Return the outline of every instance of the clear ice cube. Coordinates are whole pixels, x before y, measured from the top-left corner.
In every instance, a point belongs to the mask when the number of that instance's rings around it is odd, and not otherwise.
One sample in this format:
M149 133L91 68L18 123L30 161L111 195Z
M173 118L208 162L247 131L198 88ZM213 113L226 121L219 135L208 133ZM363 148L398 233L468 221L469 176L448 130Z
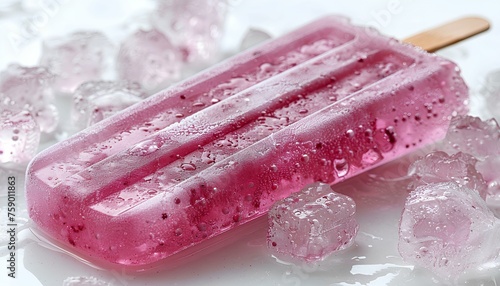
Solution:
M495 119L491 119L484 121L477 117L467 116L458 116L452 119L451 123L442 147L443 150L450 154L457 152L462 152L470 154L478 159L476 168L482 175L488 185L488 194L495 196L500 195L500 167L500 127Z
M146 97L146 93L142 89L138 83L124 82L98 81L83 83L75 92L73 96L72 117L73 126L78 130L83 129L96 123L140 101Z
M269 225L267 243L270 250L278 259L293 261L298 259L309 262L322 260L332 253L348 248L354 241L358 228L358 224L354 216L356 208L355 202L348 196L334 192L328 184L316 183L306 187L302 190L274 204L268 215Z
M53 96L51 86L54 81L54 75L43 67L24 67L16 64L12 64L5 70L0 73L0 104L3 104L5 109L17 112L24 110L30 113L36 121L42 132L50 133L57 127L58 121L58 113L56 107L52 104Z
M159 0L156 10L153 16L153 22L157 29L172 39L173 43L183 51L184 59L189 62L213 62L219 48L219 42L222 37L227 7L227 0L207 0L203 1L191 0Z
M182 61L181 56L177 48L172 44L168 38L157 30L153 29L148 31L143 30L139 30L125 39L121 45L117 60L117 68L118 76L124 80L139 82L146 90L157 90L165 87L169 84L178 79L180 75L180 69Z
M466 271L476 268L497 258L499 254L500 247L498 243L500 226L499 221L488 208L485 202L476 191L472 190L465 186L460 186L454 182L443 182L418 186L407 198L400 222L399 239L399 252L405 261L429 269L443 278L455 278Z
M0 163L27 163L36 153L40 138L40 129L30 112L24 110L20 111L12 111L0 105Z
M44 41L40 64L47 67L58 76L54 84L54 89L59 93L70 94L83 82L102 79L104 75L109 69L111 56L114 49L109 39L103 33L92 31L83 31L74 33L65 36L54 38Z
M460 152L451 156L444 152L440 151L435 151L416 161L411 164L408 171L408 175L412 176L413 180L410 184L410 188L414 189L419 186L434 183L453 181L462 186L466 186L471 189L477 191L484 200L487 194L487 186L481 174L475 169L476 159L471 155Z

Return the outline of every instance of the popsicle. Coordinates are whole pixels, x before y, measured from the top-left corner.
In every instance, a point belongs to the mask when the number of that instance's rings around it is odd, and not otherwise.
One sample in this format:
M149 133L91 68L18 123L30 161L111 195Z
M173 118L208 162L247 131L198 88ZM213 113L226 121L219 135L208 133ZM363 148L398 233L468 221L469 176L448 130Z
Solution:
M27 172L26 195L31 218L45 234L83 256L119 265L147 267L174 254L264 215L273 203L315 181L330 183L347 178L386 162L443 137L452 114L466 113L467 89L455 64L407 44L380 35L369 29L352 26L346 19L328 16L281 37L228 59L214 67L163 91L109 118L42 152L31 162Z

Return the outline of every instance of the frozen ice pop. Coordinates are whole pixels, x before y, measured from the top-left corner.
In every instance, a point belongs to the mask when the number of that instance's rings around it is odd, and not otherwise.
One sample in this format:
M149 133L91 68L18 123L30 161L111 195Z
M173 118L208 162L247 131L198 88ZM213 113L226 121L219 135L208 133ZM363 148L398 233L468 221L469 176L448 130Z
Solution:
M273 203L315 181L328 183L347 178L403 155L419 147L442 138L452 114L466 112L467 89L455 64L394 39L386 38L366 28L352 26L346 19L329 16L236 56L179 84L165 90L40 153L31 163L27 172L26 192L30 216L46 234L79 253L100 260L128 266L147 266L265 214Z

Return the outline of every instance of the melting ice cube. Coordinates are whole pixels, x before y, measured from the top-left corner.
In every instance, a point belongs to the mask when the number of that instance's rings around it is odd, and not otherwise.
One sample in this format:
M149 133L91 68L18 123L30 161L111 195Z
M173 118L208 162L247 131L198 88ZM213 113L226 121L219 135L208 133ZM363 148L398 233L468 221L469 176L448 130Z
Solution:
M481 197L485 200L486 194L487 186L482 176L475 168L476 160L473 156L466 154L460 152L451 156L441 151L435 151L416 161L410 165L408 173L414 178L410 185L411 190L419 186L431 183L435 183L453 181L462 186L466 186L470 189L478 191Z
M42 132L51 132L57 127L58 121L58 113L56 107L51 104L53 97L51 86L54 80L54 75L43 67L23 67L16 64L12 64L5 70L0 73L0 104L4 104L3 108L16 112L24 110L30 113L36 121Z
M170 83L178 79L180 75L181 58L177 48L173 45L168 38L157 30L153 29L148 31L140 30L126 38L121 45L117 60L117 71L120 78L124 80L139 82L144 88L150 90L156 90L165 87Z
M40 64L49 68L51 72L55 73L57 77L54 87L57 92L67 94L72 93L82 82L101 79L109 66L109 62L113 48L111 43L106 36L99 32L87 31L85 32L76 32L66 36L50 39L43 43L43 49Z
M138 102L145 98L146 94L137 83L123 82L99 81L94 82L87 82L81 85L76 91L73 96L73 103L72 116L73 126L80 130L96 123L116 113L121 110Z
M189 62L197 61L212 62L218 51L219 45L219 41L222 36L227 6L227 0L207 0L203 1L191 0L159 0L157 8L153 16L153 22L157 29L172 39L173 43L183 51L185 60Z
M34 119L28 111L21 111L13 112L7 109L2 109L0 106L0 163L5 163L9 162L18 163L25 163L31 159L36 153L40 137L40 129Z
M356 207L355 203L350 197L334 192L328 184L316 183L305 188L299 192L275 203L271 209L268 216L269 224L267 244L272 253L278 258L284 260L294 260L298 259L311 262L322 260L332 253L349 247L353 242L358 230L358 224L354 216Z
M443 150L450 154L460 151L472 155L478 159L476 166L477 171L481 173L488 186L488 195L487 200L489 205L496 204L499 210L497 215L500 215L500 172L497 170L500 170L500 128L496 120L492 119L484 121L477 117L467 116L459 116L452 119L451 123L442 147Z
M399 235L399 252L405 261L431 270L441 277L448 278L455 277L467 270L492 261L499 255L500 247L498 243L500 231L500 222L488 208L485 202L476 191L472 190L465 186L460 186L454 182L445 182L441 183L433 183L417 187L408 197L401 217Z

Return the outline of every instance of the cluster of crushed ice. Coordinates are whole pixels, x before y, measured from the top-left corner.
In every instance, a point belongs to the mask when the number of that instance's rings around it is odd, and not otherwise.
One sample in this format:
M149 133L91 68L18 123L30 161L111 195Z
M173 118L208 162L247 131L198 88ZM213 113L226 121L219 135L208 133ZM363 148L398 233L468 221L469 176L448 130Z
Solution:
M445 139L441 144L437 146L438 151L434 152L415 162L410 166L409 175L413 177L413 181L410 185L411 192L406 202L400 222L399 251L405 261L429 269L441 277L454 278L468 271L476 269L499 258L500 252L500 214L499 210L500 194L500 174L497 170L500 166L500 128L495 119L484 121L476 117L468 116L460 116L453 119Z
M228 4L226 0L197 1L193 0L162 0L156 2L156 6L149 18L151 19L148 30L140 29L127 36L121 43L114 43L104 34L98 31L81 31L44 41L38 67L28 67L12 64L0 73L0 163L26 164L37 152L41 137L59 132L73 133L89 126L133 104L180 79L183 68L204 67L218 60L219 44L223 31L226 12ZM58 110L55 98L72 98L71 126L58 123L66 121L64 110Z
M487 267L498 267L500 252L500 175L497 171L500 167L500 129L495 119L484 121L476 117L468 116L459 116L452 119L446 138L442 142L435 145L436 150L415 161L408 167L409 193L400 219L399 236L399 251L403 259L408 263L429 269L441 278L448 279L456 279L465 273ZM355 218L355 202L347 196L335 193L328 185L316 184L305 188L300 192L274 204L269 214L268 247L273 255L279 260L294 263L298 260L305 262L317 262L354 244L358 228Z

